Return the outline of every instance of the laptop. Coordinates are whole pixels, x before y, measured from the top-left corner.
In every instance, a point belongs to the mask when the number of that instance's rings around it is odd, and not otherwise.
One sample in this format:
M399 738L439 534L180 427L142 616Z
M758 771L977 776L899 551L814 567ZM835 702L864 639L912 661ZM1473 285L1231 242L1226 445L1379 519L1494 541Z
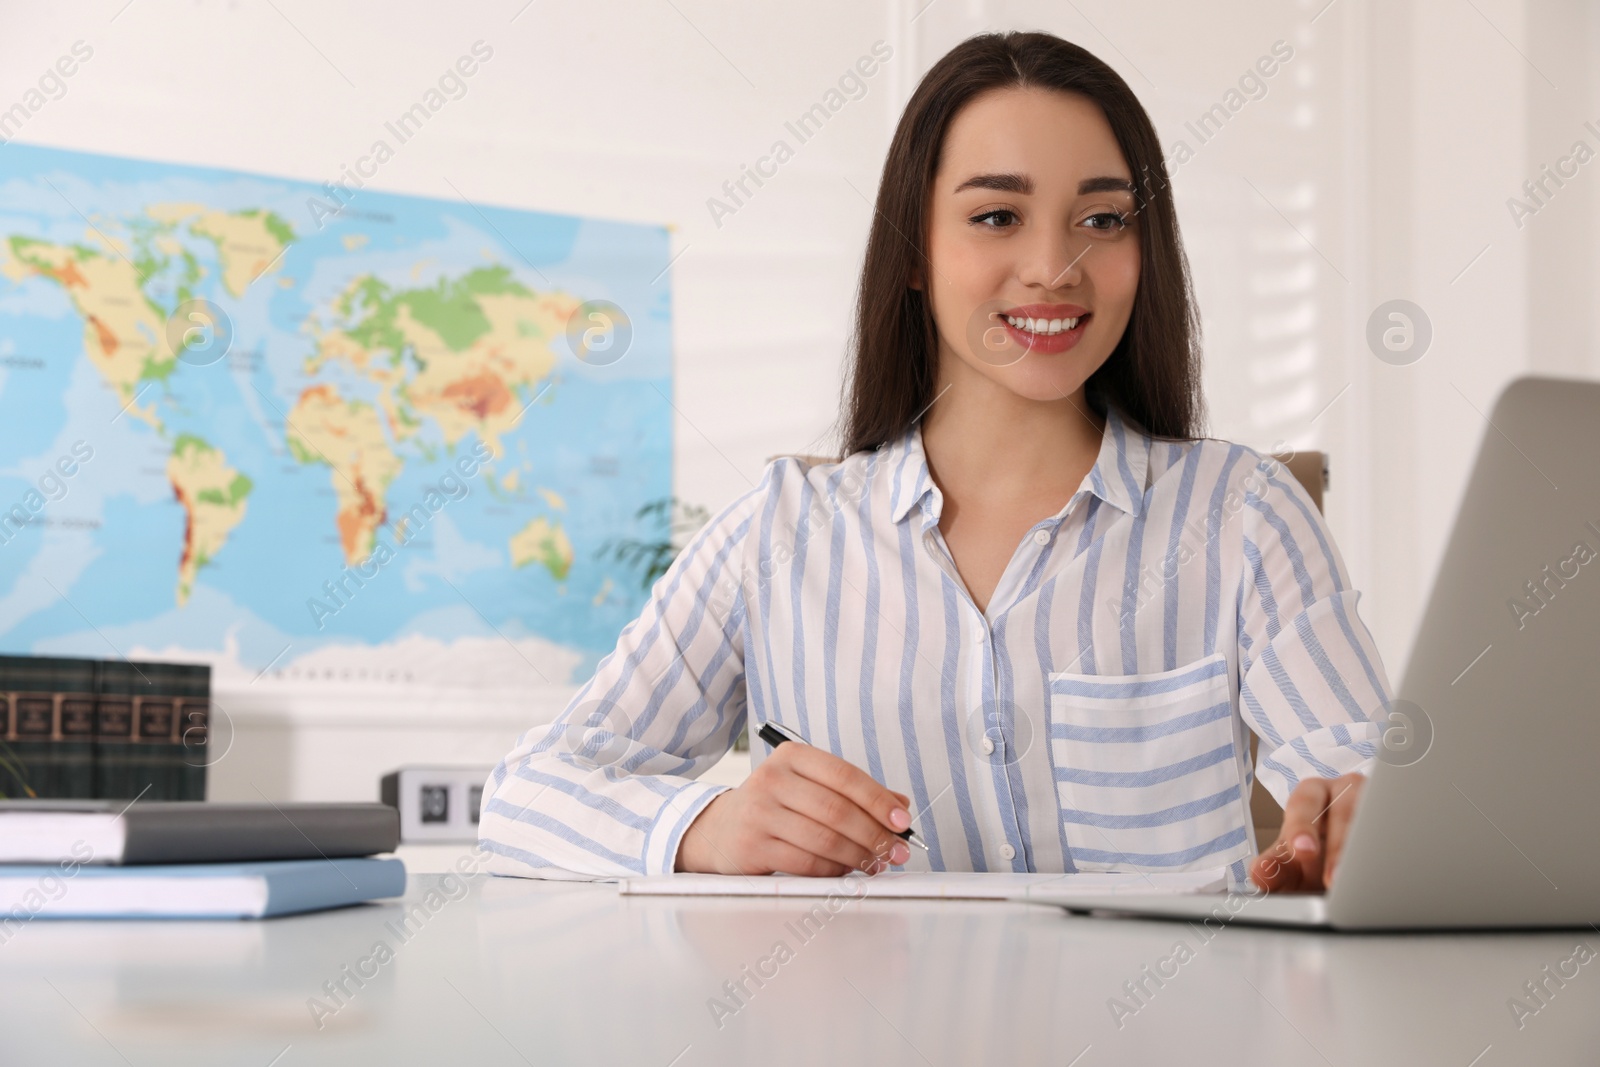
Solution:
M1600 382L1524 376L1508 385L1493 407L1449 541L1425 608L1412 655L1387 717L1378 754L1347 839L1335 884L1326 894L1227 894L1120 893L1101 898L1033 891L1026 898L1084 912L1346 930L1587 927L1600 923L1600 839L1593 820L1600 808Z

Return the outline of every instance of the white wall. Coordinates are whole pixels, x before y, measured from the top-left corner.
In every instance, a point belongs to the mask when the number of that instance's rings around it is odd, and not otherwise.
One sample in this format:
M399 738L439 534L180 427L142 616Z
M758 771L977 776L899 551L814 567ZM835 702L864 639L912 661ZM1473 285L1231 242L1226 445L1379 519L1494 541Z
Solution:
M957 40L986 28L1048 28L1095 51L1130 80L1168 144L1281 37L1296 55L1176 176L1175 188L1205 316L1212 434L1267 448L1280 441L1333 453L1329 518L1363 595L1361 607L1397 679L1493 395L1518 372L1596 375L1595 240L1600 165L1591 165L1519 232L1504 201L1580 136L1584 119L1600 117L1591 71L1600 20L1582 0L1341 0L1124 3L1044 0L827 0L784 6L688 0L315 4L300 0L112 0L91 5L11 5L0 20L0 108L10 104L76 39L92 44L95 56L19 134L27 142L329 180L478 38L496 50L461 100L453 102L373 180L384 190L673 225L679 496L717 508L752 484L770 453L831 448L853 287L887 137L918 75ZM565 691L495 694L467 708L454 693L377 702L334 691L304 695L288 709L234 693L236 744L214 773L215 796L368 797L379 772L404 761L493 762L521 726L558 710ZM896 52L867 88L732 216L714 221L706 205L879 39ZM1394 296L1420 303L1434 324L1433 350L1411 367L1386 366L1366 348L1369 312Z
M1590 164L1520 231L1511 222L1505 200L1581 137L1600 150L1600 138L1581 125L1600 116L1594 72L1600 12L1581 0L1534 4L1529 0L1224 0L1207 4L957 0L931 5L915 25L919 55L933 58L973 31L999 27L1048 29L1094 50L1125 77L1148 107L1166 146L1280 37L1296 55L1173 179L1204 314L1211 434L1263 447L1279 442L1330 452L1333 482L1325 506L1362 596L1361 607L1397 684L1493 400L1502 386L1523 372L1596 377L1596 251L1600 164ZM1412 366L1392 366L1375 358L1364 337L1372 309L1395 297L1420 304L1433 325L1433 346Z
M893 26L886 5L834 0L791 8L675 2L437 4L190 0L117 1L84 6L9 5L0 24L0 109L19 99L46 67L80 38L95 50L62 97L29 119L17 139L46 145L256 171L319 182L336 178L477 39L495 49L460 100L452 101L377 174L375 189L535 209L667 224L675 230L676 492L716 508L753 484L769 454L804 447L829 428L836 407L849 301L870 210L850 184L870 197L894 106L895 60L738 211L716 225L705 203L784 135L783 122L805 111ZM378 775L404 762L493 763L526 725L555 715L571 693L563 687L465 695L441 691L380 692L331 683L218 692L213 798L375 798Z

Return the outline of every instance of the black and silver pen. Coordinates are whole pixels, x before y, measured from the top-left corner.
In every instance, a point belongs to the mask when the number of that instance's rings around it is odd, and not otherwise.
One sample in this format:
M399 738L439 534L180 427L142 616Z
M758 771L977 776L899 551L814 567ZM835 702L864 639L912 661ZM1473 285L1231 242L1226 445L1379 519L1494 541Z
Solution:
M773 723L763 723L757 733L759 738L774 748L788 740L800 744L807 744L804 740L787 732ZM928 852L928 847L915 833L912 828L901 831L891 831L904 840Z

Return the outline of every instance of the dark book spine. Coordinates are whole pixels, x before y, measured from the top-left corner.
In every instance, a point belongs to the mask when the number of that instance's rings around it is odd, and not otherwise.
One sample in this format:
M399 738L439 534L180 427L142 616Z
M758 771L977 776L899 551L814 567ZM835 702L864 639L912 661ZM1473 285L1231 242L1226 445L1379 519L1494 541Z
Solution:
M96 786L95 756L96 662L88 659L58 659L53 663L58 681L57 708L56 760L58 796L76 798L94 798Z
M54 773L47 760L55 730L55 707L54 694L40 686L39 672L32 657L15 657L8 660L7 695L11 703L13 723L10 747L21 768L20 776L27 796L55 797Z
M179 699L176 724L179 749L176 771L178 779L178 800L205 800L208 763L211 698L211 669L209 665L182 665L177 668L182 684L182 693Z
M96 733L95 738L96 796L102 799L131 799L137 795L137 788L132 787L136 725L135 706L135 686L140 677L128 661L100 661L96 703Z
M181 746L178 742L178 706L181 693L180 673L173 665L162 663L133 663L138 676L135 685L135 700L133 760L131 766L133 795L155 800L180 800Z
M9 768L8 778L20 779L18 794L49 798L91 798L94 794L94 661L45 657L6 657L4 697L8 706L8 747L16 765Z
M16 731L17 721L15 713L15 689L14 680L21 662L20 657L0 656L0 796L9 799L28 797L35 794L27 780L27 768L16 748L19 739Z
M55 728L55 702L53 694L40 691L35 671L25 669L16 680L18 688L12 695L16 718L16 737L12 744L13 750L24 769L24 779L32 796L56 797L56 777L50 758Z

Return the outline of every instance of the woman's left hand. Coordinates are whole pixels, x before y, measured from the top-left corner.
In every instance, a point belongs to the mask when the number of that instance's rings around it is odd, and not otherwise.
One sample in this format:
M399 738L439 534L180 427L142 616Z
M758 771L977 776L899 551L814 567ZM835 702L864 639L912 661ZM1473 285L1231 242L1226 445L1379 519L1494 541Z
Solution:
M1261 888L1270 892L1321 892L1331 885L1365 781L1365 776L1351 773L1332 779L1313 778L1302 781L1290 795L1278 840L1253 860L1249 877Z

